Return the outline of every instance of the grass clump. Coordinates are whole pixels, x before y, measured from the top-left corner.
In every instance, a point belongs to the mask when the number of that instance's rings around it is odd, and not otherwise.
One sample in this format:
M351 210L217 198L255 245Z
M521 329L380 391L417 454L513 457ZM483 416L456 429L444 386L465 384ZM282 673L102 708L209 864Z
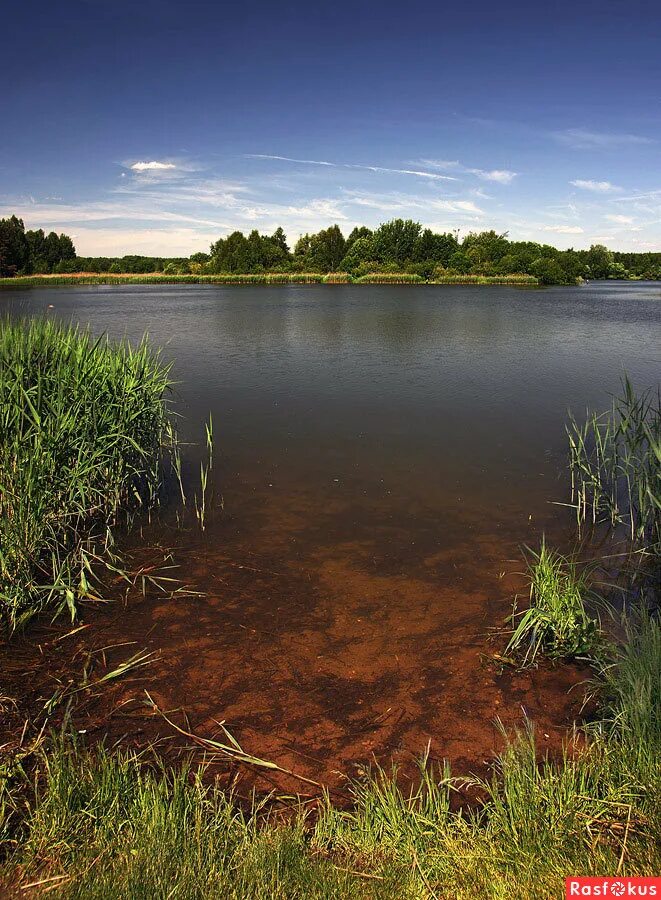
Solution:
M114 345L104 338L94 340L87 332L41 319L0 324L0 614L12 629L41 609L51 607L56 613L67 607L73 616L78 600L95 596L94 584L97 567L114 559L112 528L126 511L154 501L160 484L161 450L170 426L167 395L170 384L168 369L145 342L134 349L126 343Z
M529 607L521 613L517 613L515 604L513 620L519 619L505 651L522 655L524 665L532 665L540 654L545 654L553 658L567 658L592 655L599 643L598 620L588 613L586 603L589 599L596 603L597 598L590 588L590 573L588 568L579 566L577 562L550 548L542 541L539 552L529 549L528 574L530 584Z
M106 900L110 898L237 898L347 898L364 896L359 881L310 851L301 810L288 825L271 823L258 802L248 815L214 784L204 780L204 770L184 766L176 771L149 764L134 753L80 750L70 741L57 740L48 751L39 755L36 774L37 788L21 827L16 831L15 848L7 861L0 858L0 892L4 875L5 885L43 887L56 897Z
M576 510L579 527L604 521L613 526L624 524L633 543L640 547L647 547L658 556L661 552L661 394L649 391L636 396L629 380L625 376L621 397L614 399L611 410L600 415L592 413L581 426L572 418L568 427L572 496Z

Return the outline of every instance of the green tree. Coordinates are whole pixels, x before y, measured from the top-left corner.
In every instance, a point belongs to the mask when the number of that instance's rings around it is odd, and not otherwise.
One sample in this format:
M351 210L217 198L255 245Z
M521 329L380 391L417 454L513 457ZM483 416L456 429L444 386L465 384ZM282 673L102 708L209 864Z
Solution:
M357 226L350 233L346 240L346 249L347 253L349 250L356 241L361 238L371 238L374 232L369 228L365 226Z
M370 261L374 260L375 254L372 235L357 238L351 245L348 251L342 260L339 268L344 271L353 272Z
M26 237L23 221L15 216L5 219L0 219L0 276L5 277L11 276L26 268L29 263L29 247Z
M471 232L464 238L461 248L470 261L473 271L486 274L489 269L493 271L510 247L507 238L507 233L499 234L492 230L478 233Z
M607 278L614 260L613 253L604 246L599 244L591 246L587 254L587 264L589 268L591 277L596 279Z
M458 242L456 236L450 233L437 234L428 229L421 232L414 245L411 258L413 262L421 262L431 260L446 267L452 254L458 250Z
M402 267L408 262L412 260L415 246L421 234L421 224L410 220L395 219L379 226L372 237L376 260L387 264L392 263Z
M448 268L460 274L466 274L470 272L471 268L471 260L466 253L461 250L458 250L452 254L449 260Z
M530 266L530 274L534 275L539 279L541 283L546 285L563 284L567 280L565 272L557 259L546 257L541 257Z
M307 254L307 264L312 271L327 272L336 271L345 255L346 241L338 225L334 225L312 236Z
M278 227L270 239L274 246L279 249L284 257L289 257L290 251L287 243L286 236L282 227Z

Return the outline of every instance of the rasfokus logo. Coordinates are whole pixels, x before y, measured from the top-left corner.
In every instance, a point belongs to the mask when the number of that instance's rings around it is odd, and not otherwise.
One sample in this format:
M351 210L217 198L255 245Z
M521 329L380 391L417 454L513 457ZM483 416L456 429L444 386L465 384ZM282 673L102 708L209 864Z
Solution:
M596 898L657 897L661 900L661 877L623 877L609 878L577 876L566 878L566 898Z

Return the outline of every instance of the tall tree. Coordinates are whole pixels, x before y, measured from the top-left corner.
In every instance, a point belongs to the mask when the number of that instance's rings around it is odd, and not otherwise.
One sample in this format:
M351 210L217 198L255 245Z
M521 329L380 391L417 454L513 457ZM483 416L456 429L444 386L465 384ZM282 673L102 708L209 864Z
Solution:
M377 260L382 263L403 266L413 258L414 249L421 232L421 225L411 220L395 219L381 225L375 232L373 238L373 244Z
M25 233L24 224L22 220L13 215L9 219L0 219L0 275L5 277L13 275L26 267L29 261L29 248Z
M614 260L613 253L604 246L597 244L591 246L587 254L587 265L589 266L591 277L599 279L608 277Z

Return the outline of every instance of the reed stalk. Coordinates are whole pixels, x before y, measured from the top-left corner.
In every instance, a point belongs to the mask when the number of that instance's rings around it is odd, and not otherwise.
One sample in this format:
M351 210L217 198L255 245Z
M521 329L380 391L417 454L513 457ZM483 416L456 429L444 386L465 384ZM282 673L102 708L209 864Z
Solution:
M72 618L81 599L96 599L99 571L116 559L113 530L134 509L155 504L162 481L162 463L173 435L167 395L171 386L169 369L145 341L134 347L125 342L114 345L104 338L94 339L89 333L39 318L21 323L0 322L0 615L12 630L42 608L51 608L56 614L67 608Z

